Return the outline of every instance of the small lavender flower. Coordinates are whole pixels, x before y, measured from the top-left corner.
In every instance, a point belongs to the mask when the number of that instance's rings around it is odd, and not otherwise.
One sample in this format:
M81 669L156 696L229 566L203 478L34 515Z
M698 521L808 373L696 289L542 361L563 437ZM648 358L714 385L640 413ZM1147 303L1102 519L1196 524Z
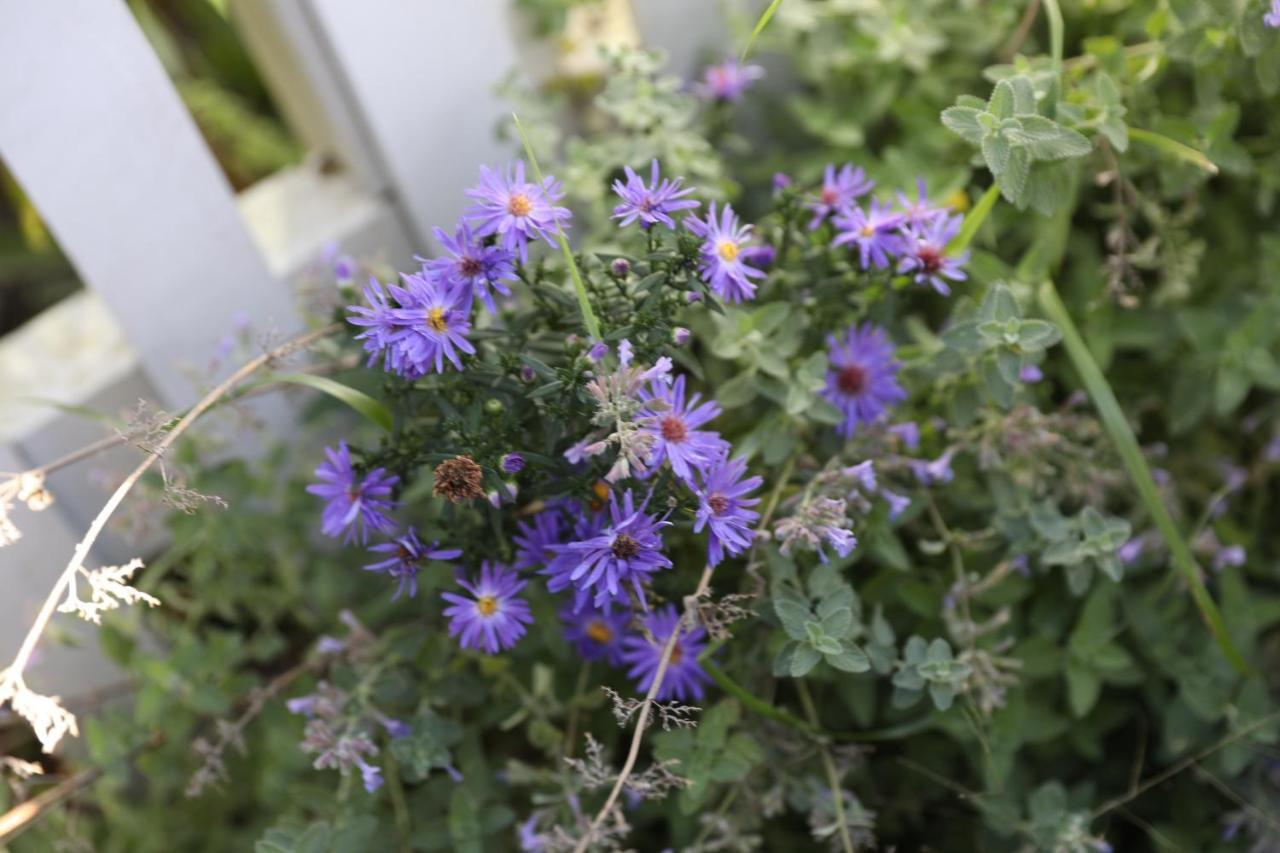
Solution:
M1272 28L1280 28L1280 0L1271 0L1271 4L1270 11L1265 14L1263 20L1266 26Z
M909 465L914 476L922 485L928 485L943 484L951 482L954 476L951 466L951 459L957 451L958 447L949 447L941 456L934 460L911 460Z
M374 793L383 785L384 781L379 767L361 760L357 762L361 773L363 786L368 793Z
M417 588L417 576L423 564L429 560L452 560L462 555L462 549L441 549L438 539L428 547L421 542L414 528L409 527L404 534L391 541L371 546L370 551L392 555L386 559L364 566L365 571L384 572L399 583L392 597L393 602L407 591L410 598L416 597Z
M524 456L517 452L510 452L501 457L499 463L499 467L504 473L513 475L522 471L526 464Z
M516 161L504 174L482 165L479 185L466 191L476 202L466 215L478 223L476 236L498 235L505 250L519 253L522 262L527 262L529 242L541 239L554 246L557 226L564 229L572 215L568 209L553 204L564 195L562 184L548 176L540 185L526 181L524 161Z
M901 214L894 213L888 205L872 199L868 211L859 206L852 206L836 216L833 221L839 232L833 241L832 246L854 244L858 247L861 267L865 270L873 266L878 269L884 269L890 265L892 253L896 252L901 244L901 239L897 233L904 220Z
M779 542L779 551L788 557L797 547L816 552L823 563L829 561L822 546L826 544L834 548L840 557L845 557L857 546L857 540L851 531L845 500L823 496L817 496L804 501L791 516L780 521L775 526L775 533Z
M1032 364L1024 364L1019 371L1019 380L1026 384L1032 384L1037 383L1043 380L1044 374L1039 366Z
M776 251L773 246L765 244L744 247L740 255L744 263L763 271L771 267L776 259Z
M918 425L912 421L907 421L892 425L887 428L888 432L902 442L909 450L914 451L918 448L920 440L920 430Z
M764 76L763 68L753 65L744 65L732 59L719 64L708 66L705 70L702 80L694 85L693 90L698 96L708 100L727 102L736 102L742 98L746 90L753 83Z
M672 342L674 346L681 347L685 346L692 337L692 333L688 328L682 327L675 327L672 331Z
M911 226L904 233L901 241L898 273L911 275L917 284L929 284L941 295L949 295L951 289L946 280L963 281L968 278L962 267L968 260L970 253L967 249L958 256L948 256L945 251L948 243L959 231L963 218L942 216L934 221Z
M393 365L393 344L407 332L409 326L401 320L396 310L397 306L388 301L387 294L375 277L371 277L363 292L364 298L368 306L361 305L347 306L349 323L366 329L355 337L363 342L363 348L370 355L366 365L372 367L380 357L384 358L384 369L400 373L398 365ZM392 285L393 290L408 293Z
M705 238L700 250L702 257L700 275L716 294L727 301L736 303L754 298L756 287L749 279L765 277L762 271L746 264L740 256L750 235L751 227L740 225L731 205L726 203L718 216L716 202L711 202L705 222L692 214L684 220L686 225L695 235Z
M486 307L491 314L498 313L490 288L505 296L510 296L511 291L501 282L516 279L513 252L500 247L488 245L474 238L469 224L464 221L459 224L453 238L439 227L433 229L434 236L449 256L424 261L424 272L430 276L436 276L456 285L465 285Z
M613 666L621 666L622 660L623 640L630 621L630 612L622 609L605 611L589 606L576 611L571 604L560 611L560 617L563 623L563 634L566 641L573 645L583 659L591 662L603 660Z
M646 512L647 499L637 507L631 490L626 490L620 502L616 493L609 493L608 525L597 533L555 548L557 555L541 572L549 577L548 588L554 593L571 586L575 589L575 608L580 608L589 600L598 608L625 600L627 593L623 586L630 583L640 601L644 602L642 582L658 570L671 567L672 563L662 552L661 528L671 524Z
M852 206L857 199L871 191L875 185L866 175L861 167L856 168L849 164L844 164L838 172L833 164L827 164L822 185L818 194L810 199L805 206L814 214L808 226L810 230L816 230L828 217Z
M697 660L706 646L706 635L702 626L698 625L680 633L675 643L663 681L655 696L658 701L673 699L684 701L699 701L705 695L705 685L711 681ZM648 615L643 622L653 640L641 634L629 635L624 642L623 658L630 667L628 676L637 680L637 690L645 694L652 685L661 661L664 648L672 633L680 628L682 617L671 604Z
M400 307L391 313L407 329L392 343L399 351L400 374L410 379L419 378L429 372L443 372L446 358L457 370L463 370L459 352L470 355L476 351L467 338L471 328L469 316L472 297L470 287L413 273L402 275L405 286L402 299L398 294Z
M687 483L692 483L695 470L703 471L726 454L729 445L715 432L697 429L719 415L722 409L712 401L701 403L701 394L695 393L686 400L685 393L685 376L680 376L670 385L660 381L651 383L641 395L648 405L642 411L647 423L640 429L652 437L651 454L648 459L649 470L656 469L664 460L669 462L673 471Z
M894 357L895 351L883 329L865 323L862 327L850 327L841 340L828 335L830 369L826 375L823 396L843 413L844 417L837 431L846 438L851 437L859 424L868 424L880 419L889 408L906 399L906 393L895 378L900 366Z
M444 593L442 597L451 605L443 612L450 618L449 635L459 639L459 644L463 649L474 648L491 655L512 647L525 634L527 625L532 623L529 604L517 595L527 584L512 570L499 564L483 561L478 579L469 581L459 575L456 582L472 596L466 597L452 593Z
M782 172L775 172L772 178L772 189L775 196L784 190L792 186L793 182L790 176Z
M623 201L614 208L612 218L620 220L619 225L625 227L639 220L642 228L647 230L656 224L662 224L669 228L676 227L671 215L675 211L697 208L701 202L683 197L694 192L693 188L680 188L684 178L669 179L660 177L658 160L654 159L651 164L651 172L648 186L629 166L623 167L627 181L615 180L613 190Z
M694 528L695 533L701 532L704 527L709 527L708 542L708 565L717 566L726 554L735 555L743 553L754 539L755 533L751 526L760 516L749 508L759 504L759 498L748 497L749 493L759 488L762 482L761 476L745 477L747 460L740 458L725 461L706 472L702 486L697 491L699 502Z
M1130 538L1116 550L1116 556L1126 565L1130 565L1137 561L1147 546L1146 536L1141 534Z
M537 376L536 371L530 366L526 364L521 366L519 373L521 381L527 384L534 382Z
M369 530L388 532L395 524L386 514L396 506L389 496L399 477L387 474L384 468L378 467L365 474L358 482L345 441L341 441L337 449L325 447L327 460L315 469L315 475L321 482L307 486L307 491L324 499L326 503L322 515L322 531L326 536L336 537L345 532L344 543L348 543L358 535L361 544L366 544Z
M1238 545L1220 547L1213 556L1212 565L1215 571L1221 571L1229 567L1239 567L1245 564L1247 556L1246 548Z
M900 495L887 489L883 489L879 492L889 504L889 517L891 521L896 521L901 515L911 504L911 499L906 496Z
M934 206L929 202L924 178L920 177L917 180L917 196L915 200L910 199L905 193L898 191L897 196L906 224L911 227L919 227L931 224L948 217L948 208Z
M606 357L609 353L609 345L602 341L597 341L587 350L587 357L590 362L594 363L598 363Z

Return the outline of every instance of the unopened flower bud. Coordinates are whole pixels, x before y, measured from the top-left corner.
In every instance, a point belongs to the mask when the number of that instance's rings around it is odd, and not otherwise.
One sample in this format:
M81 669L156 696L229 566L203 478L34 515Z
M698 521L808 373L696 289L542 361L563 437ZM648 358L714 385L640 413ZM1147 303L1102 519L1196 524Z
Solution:
M672 339L675 346L681 347L687 344L691 338L691 331L684 327L675 327L672 332Z
M612 261L610 269L613 275L618 278L624 278L629 275L631 268L630 262L625 258L617 258Z

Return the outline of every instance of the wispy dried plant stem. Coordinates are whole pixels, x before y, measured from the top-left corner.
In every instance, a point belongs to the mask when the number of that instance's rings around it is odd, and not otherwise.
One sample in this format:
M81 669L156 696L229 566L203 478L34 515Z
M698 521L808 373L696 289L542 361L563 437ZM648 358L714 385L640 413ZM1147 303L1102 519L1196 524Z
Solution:
M331 324L294 338L258 356L244 365L210 391L175 424L113 493L94 520L45 600L13 661L0 677L0 695L5 695L5 686L18 685L34 651L67 587L81 570L90 550L114 513L129 492L142 477L201 415L253 373L276 360L335 332L340 328L340 324Z
M673 652L681 634L691 620L696 620L698 601L709 587L713 569L709 564L704 569L700 582L692 595L685 598L685 609L681 620L666 641L655 676L639 712L625 762L606 800L575 847L574 853L584 853L598 830L615 806L622 791L636 764L653 705L665 678Z
M848 829L844 808L844 794L839 774L829 749L825 744L819 742L818 747L831 791L833 810L843 850L847 853L857 853ZM816 728L820 728L820 722L808 688L803 679L796 679L796 687L810 724Z

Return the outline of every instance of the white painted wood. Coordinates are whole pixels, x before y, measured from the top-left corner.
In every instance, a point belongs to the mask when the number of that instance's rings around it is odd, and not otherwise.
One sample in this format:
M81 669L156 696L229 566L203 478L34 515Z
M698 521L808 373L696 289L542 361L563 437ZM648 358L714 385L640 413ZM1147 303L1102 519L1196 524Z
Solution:
M732 50L731 35L727 27L724 3L711 0L632 0L636 22L646 46L662 48L668 55L670 72L688 77L699 71L704 59L723 59ZM731 4L737 7L744 5L741 0L736 0ZM758 6L763 4L755 3L745 5Z
M98 0L0 1L0 152L89 287L98 290L122 327L164 402L173 407L189 404L193 393L183 365L204 363L241 312L285 332L297 325L286 288L272 278L240 219L231 190L124 2Z

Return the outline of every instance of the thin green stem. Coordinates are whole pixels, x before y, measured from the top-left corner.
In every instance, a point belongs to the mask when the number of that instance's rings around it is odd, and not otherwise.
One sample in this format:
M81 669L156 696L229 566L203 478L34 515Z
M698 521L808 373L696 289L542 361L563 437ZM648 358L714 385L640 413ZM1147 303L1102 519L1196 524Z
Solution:
M1048 22L1050 34L1052 65L1054 76L1059 78L1062 72L1064 50L1064 23L1061 9L1057 0L1044 0L1043 4Z
M582 698L586 691L590 676L591 665L589 661L584 661L579 676L573 695L570 701L570 711L566 727L566 732L562 751L565 757L572 757L573 753Z
M388 794L393 808L393 816L399 848L403 853L412 850L409 840L411 832L410 816L397 762L392 750L385 750L385 764Z
M560 247L571 277L585 326L590 337L595 341L601 340L601 330L591 305L581 273L578 267L571 248L557 217L555 221L557 241ZM540 188L545 182L530 141L517 115L513 113L512 117L536 180Z
M843 801L843 791L837 769L829 751L825 745L819 743L818 747L831 791L832 800L838 829L843 849L847 853L855 853L855 848L848 831ZM821 728L817 713L807 686L803 679L797 679L795 683L807 717L814 728Z
M766 702L753 694L732 679L717 666L709 661L700 661L704 671L727 693L738 699L746 708L752 712L784 724L819 742L825 742L829 739L822 731L812 724Z
M744 47L740 56L740 61L745 61L750 51L757 39L769 22L781 4L783 0L773 0L760 16L757 21Z
M1160 497L1154 478L1111 387L1092 356L1051 280L1046 279L1039 288L1039 299L1047 317L1061 328L1066 351L1099 413L1101 419L1148 512L1155 523L1170 552L1174 566L1181 573L1196 606L1231 666L1243 675L1249 673L1249 668L1227 632L1221 614L1205 586L1193 555Z
M999 199L1000 191L998 185L993 183L983 195L965 218L959 232L948 245L946 251L950 255L955 255L965 250L969 245Z
M1218 175L1219 167L1202 152L1192 147L1159 133L1142 128L1128 127L1128 133L1130 139L1153 147L1168 155L1197 167L1212 175Z

